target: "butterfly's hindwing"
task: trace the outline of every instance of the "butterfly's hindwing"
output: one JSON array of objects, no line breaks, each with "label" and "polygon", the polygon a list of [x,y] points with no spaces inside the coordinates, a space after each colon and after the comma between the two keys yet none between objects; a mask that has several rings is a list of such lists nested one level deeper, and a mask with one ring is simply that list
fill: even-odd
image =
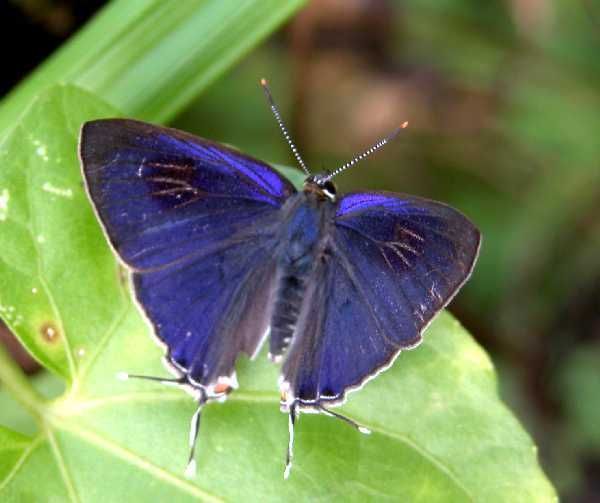
[{"label": "butterfly's hindwing", "polygon": [[335,218],[335,229],[332,236],[331,254],[313,273],[298,322],[298,328],[282,371],[285,388],[289,387],[289,400],[297,400],[304,405],[341,402],[348,389],[358,387],[370,377],[389,365],[402,349],[413,347],[420,342],[422,330],[439,310],[446,305],[470,274],[478,252],[480,236],[477,230],[463,215],[448,206],[414,197],[388,193],[361,193],[348,195],[340,201]]},{"label": "butterfly's hindwing", "polygon": [[190,260],[159,270],[132,274],[137,298],[154,327],[158,336],[168,347],[168,361],[185,375],[192,383],[206,387],[213,385],[222,377],[228,377],[234,374],[236,360],[241,351],[251,356],[255,353],[269,325],[270,309],[275,273],[274,263],[267,258],[272,256],[274,243],[268,240],[244,240],[225,245],[219,250],[198,260]]}]

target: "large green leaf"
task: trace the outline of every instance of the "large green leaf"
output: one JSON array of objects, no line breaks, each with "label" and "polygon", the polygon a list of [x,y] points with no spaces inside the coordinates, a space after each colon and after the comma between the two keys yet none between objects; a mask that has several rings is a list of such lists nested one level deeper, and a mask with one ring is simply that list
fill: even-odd
[{"label": "large green leaf", "polygon": [[57,87],[38,99],[0,148],[2,209],[0,225],[0,301],[2,317],[32,354],[68,384],[64,395],[50,402],[40,399],[0,353],[0,379],[38,420],[38,432],[29,437],[0,428],[0,498],[4,501],[80,501],[247,500],[313,499],[423,501],[552,501],[556,496],[538,464],[532,440],[498,398],[494,370],[486,354],[448,313],[440,315],[430,328],[420,349],[404,353],[389,370],[350,397],[344,411],[373,430],[372,436],[363,436],[340,422],[321,416],[302,416],[297,430],[295,466],[289,481],[283,481],[283,461],[287,440],[287,420],[278,410],[277,369],[262,357],[253,362],[241,361],[239,371],[241,387],[225,404],[214,404],[205,409],[198,455],[198,476],[193,481],[183,478],[189,421],[195,405],[185,392],[147,382],[119,382],[114,375],[121,370],[158,375],[166,373],[159,362],[163,351],[152,342],[148,328],[131,301],[123,275],[105,241],[83,191],[76,154],[77,131],[83,121],[116,113],[87,93],[72,87]]}]

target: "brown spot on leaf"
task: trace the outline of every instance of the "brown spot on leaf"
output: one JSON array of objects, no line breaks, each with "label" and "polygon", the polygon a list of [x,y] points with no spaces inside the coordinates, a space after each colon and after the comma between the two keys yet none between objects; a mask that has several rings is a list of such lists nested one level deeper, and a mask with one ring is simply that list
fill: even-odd
[{"label": "brown spot on leaf", "polygon": [[51,322],[46,322],[41,326],[39,331],[41,335],[45,342],[51,343],[53,344],[57,342],[60,338],[60,333],[57,327]]}]

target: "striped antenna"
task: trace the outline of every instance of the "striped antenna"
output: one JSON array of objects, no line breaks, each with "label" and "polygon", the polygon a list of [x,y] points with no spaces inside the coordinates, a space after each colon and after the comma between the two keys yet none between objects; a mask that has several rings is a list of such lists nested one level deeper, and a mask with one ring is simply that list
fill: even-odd
[{"label": "striped antenna", "polygon": [[368,156],[372,154],[391,141],[404,129],[408,126],[408,122],[406,121],[389,135],[382,139],[366,150],[328,175],[323,178],[322,182],[330,181],[331,179],[347,169],[353,166]]},{"label": "striped antenna", "polygon": [[310,172],[300,155],[281,117],[281,115],[269,89],[267,81],[264,78],[259,81],[264,91],[273,114],[277,122],[284,137],[288,143],[298,163],[304,172],[310,176]]}]

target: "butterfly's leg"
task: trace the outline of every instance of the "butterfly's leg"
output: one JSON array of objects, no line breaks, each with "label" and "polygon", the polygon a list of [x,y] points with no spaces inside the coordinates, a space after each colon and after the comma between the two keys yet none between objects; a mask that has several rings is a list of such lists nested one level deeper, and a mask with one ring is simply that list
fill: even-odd
[{"label": "butterfly's leg", "polygon": [[195,476],[196,469],[195,452],[198,436],[202,409],[207,400],[206,392],[202,389],[200,389],[200,397],[198,401],[198,405],[196,410],[192,417],[190,426],[189,439],[190,451],[187,466],[185,472],[186,476],[191,477]]},{"label": "butterfly's leg", "polygon": [[360,432],[364,434],[370,434],[372,431],[351,419],[345,416],[330,410],[319,404],[318,409],[319,411],[328,416],[336,418],[345,422],[356,429]]},{"label": "butterfly's leg", "polygon": [[294,431],[295,425],[298,415],[298,404],[295,400],[289,407],[288,424],[289,433],[289,437],[284,474],[284,479],[288,478],[291,470],[292,464],[293,451],[294,437]]}]

